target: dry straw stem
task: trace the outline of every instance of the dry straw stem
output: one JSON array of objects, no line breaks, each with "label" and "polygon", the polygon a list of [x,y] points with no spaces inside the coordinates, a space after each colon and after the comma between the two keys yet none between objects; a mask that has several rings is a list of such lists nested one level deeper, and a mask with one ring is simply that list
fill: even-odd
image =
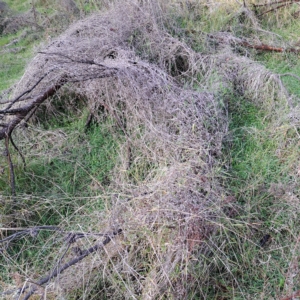
[{"label": "dry straw stem", "polygon": [[[273,110],[277,101],[286,101],[284,90],[277,76],[269,72],[263,67],[249,59],[237,56],[227,44],[215,55],[204,55],[195,52],[187,45],[169,35],[164,29],[165,6],[155,1],[146,1],[143,5],[136,1],[122,2],[113,6],[107,13],[96,14],[78,22],[40,51],[28,66],[24,75],[16,87],[13,98],[31,88],[33,83],[43,78],[32,91],[26,94],[26,100],[13,102],[9,110],[27,105],[50,86],[54,86],[64,78],[68,78],[63,90],[86,100],[90,112],[100,123],[105,117],[100,109],[104,107],[124,132],[125,142],[120,147],[119,160],[114,171],[114,179],[103,198],[110,198],[110,203],[106,212],[90,214],[87,219],[78,216],[68,225],[85,224],[95,231],[107,231],[121,228],[123,235],[102,252],[64,271],[55,283],[55,288],[48,287],[47,291],[64,294],[76,289],[98,274],[108,287],[111,299],[125,299],[188,298],[191,291],[202,293],[203,283],[189,276],[189,267],[194,264],[201,266],[205,263],[198,257],[208,257],[210,251],[207,244],[212,234],[217,231],[226,192],[218,182],[215,175],[218,156],[221,152],[222,141],[227,132],[228,122],[226,111],[227,104],[220,101],[220,96],[230,90],[245,96],[251,101]],[[2,122],[8,124],[15,117],[4,113]],[[139,177],[134,177],[130,172],[141,169],[141,165],[145,166]],[[79,247],[88,247],[89,241]],[[68,254],[65,259],[69,259],[73,254]],[[130,160],[128,153],[128,144],[130,148]]]}]

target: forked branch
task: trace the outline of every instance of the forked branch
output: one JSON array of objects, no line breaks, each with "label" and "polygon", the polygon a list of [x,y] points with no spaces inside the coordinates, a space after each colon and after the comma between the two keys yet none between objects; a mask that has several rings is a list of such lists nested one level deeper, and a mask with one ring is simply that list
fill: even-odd
[{"label": "forked branch", "polygon": [[[60,267],[56,268],[47,276],[43,278],[42,278],[32,287],[30,289],[27,293],[23,299],[23,300],[27,300],[34,294],[37,289],[37,287],[41,286],[49,282],[52,278],[56,277],[60,274],[65,270],[74,265],[82,260],[90,254],[100,249],[101,249],[111,241],[115,236],[120,234],[122,233],[122,229],[113,232],[111,235],[107,236],[103,242],[95,245],[86,250],[81,252],[80,255],[72,259]],[[29,287],[30,286],[25,286],[20,292],[20,293],[24,293]]]},{"label": "forked branch", "polygon": [[11,106],[10,107],[0,111],[0,115],[12,115],[15,117],[7,123],[2,125],[2,129],[0,131],[0,140],[10,136],[15,127],[36,107],[40,105],[42,103],[47,99],[52,96],[67,82],[67,78],[62,78],[62,79],[52,86],[49,87],[46,91],[41,94],[37,96],[28,104],[18,108],[10,108]]},{"label": "forked branch", "polygon": [[15,179],[12,161],[9,152],[9,142],[11,142],[14,148],[20,153],[25,166],[25,161],[17,146],[13,141],[11,137],[13,131],[20,122],[24,120],[26,122],[35,112],[39,105],[57,93],[58,90],[67,83],[81,82],[98,78],[112,77],[117,73],[118,69],[117,67],[109,67],[91,60],[81,59],[76,59],[62,53],[52,52],[40,52],[40,54],[44,54],[48,56],[54,56],[62,58],[73,65],[83,64],[88,65],[94,65],[98,67],[98,69],[79,72],[79,74],[72,74],[65,71],[68,75],[61,76],[55,83],[37,95],[33,93],[37,88],[41,81],[47,77],[54,69],[52,68],[37,80],[32,87],[23,92],[17,97],[10,101],[5,101],[0,104],[7,104],[7,106],[0,111],[0,120],[2,120],[0,127],[0,140],[5,139],[6,152],[10,168],[10,180],[12,195],[15,196]]}]

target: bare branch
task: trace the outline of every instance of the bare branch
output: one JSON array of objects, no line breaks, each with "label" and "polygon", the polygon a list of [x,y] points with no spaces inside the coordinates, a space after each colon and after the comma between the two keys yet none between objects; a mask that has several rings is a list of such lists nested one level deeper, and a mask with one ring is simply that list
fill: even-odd
[{"label": "bare branch", "polygon": [[[8,136],[10,136],[15,127],[25,118],[30,111],[47,99],[55,94],[67,81],[66,77],[60,80],[55,84],[49,88],[42,94],[38,96],[30,103],[22,107],[15,109],[8,109],[12,106],[11,105],[6,108],[5,110],[1,111],[0,112],[2,114],[14,114],[15,118],[7,124],[4,128],[0,130],[0,140],[5,138]],[[20,95],[19,97],[16,99],[19,99]]]},{"label": "bare branch", "polygon": [[278,6],[268,10],[258,15],[258,17],[262,17],[261,16],[268,13],[279,9],[283,7],[287,6],[296,2],[299,2],[297,1],[292,1],[290,2],[285,2],[284,4],[278,5]]},{"label": "bare branch", "polygon": [[66,231],[65,231],[60,228],[61,227],[55,226],[44,225],[42,226],[38,226],[27,228],[0,228],[0,230],[7,231],[19,231],[1,240],[0,239],[0,243],[9,242],[16,239],[26,235],[36,236],[38,232],[42,230],[53,231],[58,231],[61,233],[68,234],[65,240],[69,242],[69,243],[73,243],[77,240],[84,237],[91,236],[97,236],[106,237],[109,235],[106,233],[80,232]]},{"label": "bare branch", "polygon": [[11,134],[10,137],[10,141],[13,146],[15,149],[19,154],[23,162],[24,170],[26,169],[26,163],[25,158],[22,153],[13,140]]},{"label": "bare branch", "polygon": [[9,166],[10,176],[10,182],[13,199],[16,195],[15,184],[15,180],[14,169],[11,158],[9,150],[9,135],[6,135],[5,140],[5,142],[6,154]]},{"label": "bare branch", "polygon": [[0,243],[9,242],[17,238],[19,238],[25,235],[33,235],[33,232],[35,236],[37,232],[41,230],[59,231],[60,229],[59,227],[53,226],[36,226],[38,227],[25,228],[27,229],[20,228],[22,229],[14,228],[0,228],[0,230],[21,230],[1,240],[0,239]]},{"label": "bare branch", "polygon": [[286,1],[288,0],[281,0],[279,1],[271,2],[259,4],[253,4],[254,7],[272,6],[273,5],[284,3],[288,4],[290,2],[299,2],[299,0],[289,1],[291,0]]},{"label": "bare branch", "polygon": [[[53,271],[47,276],[41,279],[37,282],[34,284],[37,286],[42,286],[42,285],[47,283],[53,278],[57,276],[63,272],[65,270],[74,265],[82,260],[90,254],[100,249],[101,249],[111,241],[115,236],[120,234],[122,233],[122,229],[113,232],[112,235],[107,236],[103,242],[99,244],[95,244],[94,246],[82,252],[81,255],[74,258],[69,261],[59,268],[58,268]],[[36,289],[36,287],[32,287],[30,291],[26,294],[23,300],[27,300],[35,293]],[[24,292],[24,290],[28,288],[28,286],[21,291],[19,292]]]},{"label": "bare branch", "polygon": [[220,35],[208,34],[207,36],[212,39],[215,40],[219,41],[219,42],[228,44],[239,45],[244,47],[251,48],[257,50],[267,51],[274,52],[284,52],[299,53],[300,51],[299,49],[294,48],[290,48],[276,47],[272,45],[268,45],[263,43],[258,44],[252,43],[252,42],[245,39],[243,39],[237,38],[233,36],[227,37],[225,34],[224,36]]},{"label": "bare branch", "polygon": [[[72,62],[77,63],[87,64],[94,65],[102,67],[106,69],[108,69],[109,68],[103,64],[97,63],[93,60],[75,59],[69,56],[62,53],[54,52],[41,52],[43,51],[37,53],[48,55],[52,55],[59,56],[65,58],[66,58]],[[109,69],[113,69],[118,70],[118,68],[116,68],[110,67]]]},{"label": "bare branch", "polygon": [[[20,95],[13,100],[9,101],[6,101],[0,104],[4,104],[9,103],[9,104],[4,110],[0,111],[1,114],[5,114],[12,106],[14,104],[17,102],[19,102],[27,99],[29,98],[21,99],[24,95],[25,95],[31,92],[50,72],[48,72],[48,73],[44,75],[29,89],[25,91]],[[4,118],[0,116],[0,119]]]}]

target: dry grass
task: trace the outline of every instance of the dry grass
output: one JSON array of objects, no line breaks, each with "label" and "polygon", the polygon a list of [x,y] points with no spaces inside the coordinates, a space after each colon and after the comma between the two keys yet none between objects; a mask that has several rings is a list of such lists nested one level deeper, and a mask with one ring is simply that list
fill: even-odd
[{"label": "dry grass", "polygon": [[[229,222],[237,212],[235,200],[221,184],[219,174],[222,143],[228,131],[228,107],[231,101],[229,91],[241,95],[256,104],[264,107],[269,114],[274,114],[278,106],[287,108],[288,102],[287,94],[278,76],[252,60],[238,55],[226,43],[218,45],[218,50],[209,56],[195,52],[185,43],[171,36],[164,30],[170,7],[175,10],[177,2],[135,1],[123,2],[112,6],[108,12],[93,15],[72,25],[69,29],[41,50],[28,66],[24,75],[15,89],[14,96],[29,88],[33,82],[44,75],[49,74],[28,97],[33,96],[67,75],[69,82],[60,95],[72,93],[75,99],[84,99],[91,115],[101,124],[110,115],[116,121],[111,130],[124,132],[122,142],[119,146],[118,160],[113,171],[113,179],[107,189],[100,194],[105,204],[105,211],[89,211],[96,199],[91,198],[88,204],[78,207],[73,216],[62,224],[71,229],[98,232],[107,232],[121,228],[123,234],[111,242],[104,250],[63,272],[45,291],[57,297],[78,292],[87,296],[92,295],[96,284],[93,278],[103,282],[97,292],[112,299],[179,299],[206,298],[205,289],[212,267],[208,260],[213,254],[223,262],[229,274],[231,273],[221,246],[214,245],[210,237],[223,232],[236,230],[222,225],[224,217]],[[43,257],[42,269],[58,261],[64,249],[54,255]],[[84,238],[77,246],[82,249],[90,247],[93,242]],[[43,111],[55,113],[56,107],[49,102],[44,104]],[[202,269],[203,281],[197,279],[191,269]],[[46,247],[55,247],[55,234],[47,242]],[[51,143],[58,145],[61,140],[58,132]],[[40,110],[34,118],[42,123]],[[31,280],[36,280],[28,270],[26,274]],[[222,38],[230,40],[231,36],[222,34]],[[25,104],[16,102],[15,107]],[[70,252],[64,259],[72,257]],[[235,278],[237,289],[239,284]]]}]

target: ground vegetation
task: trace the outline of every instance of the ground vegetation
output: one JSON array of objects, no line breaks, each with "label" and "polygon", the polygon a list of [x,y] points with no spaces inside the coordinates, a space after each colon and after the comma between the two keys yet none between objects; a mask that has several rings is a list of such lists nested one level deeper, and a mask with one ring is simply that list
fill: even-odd
[{"label": "ground vegetation", "polygon": [[[2,57],[0,63],[4,65],[0,113],[2,149],[0,186],[1,190],[1,248],[0,273],[3,299],[32,299],[43,297],[55,299],[293,299],[299,292],[299,152],[299,48],[292,31],[299,26],[297,18],[297,3],[281,2],[286,6],[260,3],[181,1],[63,1],[53,8],[48,0],[31,2],[21,1],[18,6],[7,0],[1,28]],[[20,56],[18,64],[11,62]]]}]

